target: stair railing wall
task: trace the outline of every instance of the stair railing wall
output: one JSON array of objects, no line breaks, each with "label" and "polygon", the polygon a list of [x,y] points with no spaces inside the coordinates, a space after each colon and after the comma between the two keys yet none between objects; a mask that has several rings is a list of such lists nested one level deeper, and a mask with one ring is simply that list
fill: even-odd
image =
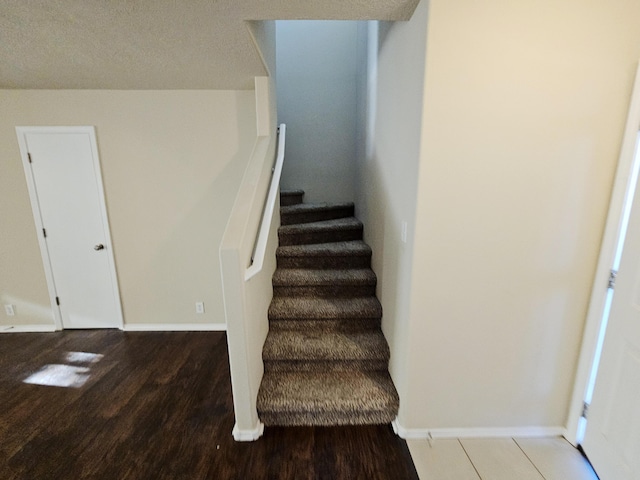
[{"label": "stair railing wall", "polygon": [[[272,276],[276,266],[275,251],[278,245],[277,230],[280,224],[279,209],[274,207],[279,204],[279,183],[284,155],[285,126],[281,124],[276,159],[276,136],[275,124],[270,135],[258,135],[229,219],[220,248],[221,270],[225,311],[235,418],[236,422],[233,431],[234,438],[238,441],[251,441],[260,437],[264,428],[258,417],[256,406],[257,393],[263,376],[262,349],[268,330],[267,311],[273,295]],[[256,98],[260,101],[260,90],[268,100],[268,86],[256,84]]]}]

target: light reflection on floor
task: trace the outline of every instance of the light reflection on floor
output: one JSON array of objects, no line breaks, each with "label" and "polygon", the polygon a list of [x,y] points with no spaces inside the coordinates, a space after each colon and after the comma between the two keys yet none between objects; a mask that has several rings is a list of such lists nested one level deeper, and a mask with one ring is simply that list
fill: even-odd
[{"label": "light reflection on floor", "polygon": [[[85,366],[61,364],[48,364],[35,373],[31,375],[23,381],[24,383],[48,386],[53,386],[71,388],[80,388],[88,381],[91,375],[89,366]],[[65,356],[65,361],[70,363],[81,364],[94,364],[98,362],[103,358],[103,354],[99,354],[84,352],[67,352]]]},{"label": "light reflection on floor", "polygon": [[89,353],[85,352],[67,352],[66,361],[72,363],[97,363],[103,358],[102,354]]}]

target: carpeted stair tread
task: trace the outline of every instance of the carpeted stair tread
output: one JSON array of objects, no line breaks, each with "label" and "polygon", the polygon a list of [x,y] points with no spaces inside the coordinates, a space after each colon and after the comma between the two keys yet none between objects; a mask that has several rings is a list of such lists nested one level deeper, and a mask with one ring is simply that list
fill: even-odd
[{"label": "carpeted stair tread", "polygon": [[298,286],[302,285],[307,286],[330,286],[337,285],[341,286],[356,285],[376,285],[376,275],[370,268],[362,269],[295,269],[276,269],[272,280],[274,286]]},{"label": "carpeted stair tread", "polygon": [[268,314],[269,320],[284,320],[337,319],[380,318],[382,314],[382,306],[376,297],[371,297],[339,298],[304,297],[274,297],[269,307]]},{"label": "carpeted stair tread", "polygon": [[302,198],[305,192],[302,190],[280,190],[280,203],[281,207],[286,206],[300,204],[302,203]]},{"label": "carpeted stair tread", "polygon": [[361,332],[367,330],[380,330],[381,326],[381,318],[354,318],[350,319],[308,319],[304,320],[298,319],[271,319],[269,322],[269,331],[311,330],[322,332]]},{"label": "carpeted stair tread", "polygon": [[279,242],[280,246],[307,244],[327,243],[331,242],[344,241],[361,240],[363,235],[363,223],[354,217],[342,218],[305,223],[301,223],[281,226],[278,230]]},{"label": "carpeted stair tread", "polygon": [[307,223],[284,225],[279,228],[279,232],[290,233],[302,233],[314,231],[337,230],[355,228],[362,228],[363,226],[362,222],[354,217],[347,217],[345,218],[333,219]]},{"label": "carpeted stair tread", "polygon": [[308,244],[285,246],[279,246],[276,251],[277,266],[281,268],[339,269],[370,268],[372,255],[370,247],[360,240],[333,242],[317,244]]},{"label": "carpeted stair tread", "polygon": [[399,402],[397,392],[387,371],[346,371],[342,372],[269,372],[264,374],[258,394],[257,405],[260,418],[266,425],[333,425],[356,424],[379,424],[391,422],[397,414]]},{"label": "carpeted stair tread", "polygon": [[355,241],[331,242],[320,244],[295,245],[291,246],[279,246],[276,251],[276,256],[287,257],[311,257],[334,256],[351,256],[370,257],[372,252],[370,247],[360,239]]},{"label": "carpeted stair tread", "polygon": [[300,213],[308,213],[316,211],[322,211],[334,209],[347,208],[354,208],[354,202],[329,203],[323,202],[321,203],[306,203],[283,207],[281,209],[281,214]]},{"label": "carpeted stair tread", "polygon": [[280,211],[281,221],[281,225],[289,225],[299,223],[306,223],[348,217],[353,217],[355,210],[353,202],[347,202],[343,203],[322,203],[312,204],[302,203],[285,206],[281,206]]},{"label": "carpeted stair tread", "polygon": [[369,268],[347,269],[311,269],[277,268],[272,279],[274,296],[302,296],[333,297],[345,297],[350,296],[354,297],[375,296],[377,280],[375,273]]},{"label": "carpeted stair tread", "polygon": [[319,332],[311,330],[297,331],[270,331],[263,346],[263,357],[264,361],[277,360],[297,361],[302,360],[334,361],[357,360],[376,360],[389,361],[389,348],[382,332],[373,330],[360,332]]}]

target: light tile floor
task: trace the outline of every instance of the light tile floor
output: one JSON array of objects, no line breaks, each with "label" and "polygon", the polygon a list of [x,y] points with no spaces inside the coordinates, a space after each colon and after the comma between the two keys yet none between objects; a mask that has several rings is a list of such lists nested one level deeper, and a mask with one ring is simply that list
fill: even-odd
[{"label": "light tile floor", "polygon": [[421,440],[408,440],[408,445],[418,473],[421,480],[599,480],[588,462],[574,447],[561,437],[549,438],[501,438],[497,439],[479,438]]}]

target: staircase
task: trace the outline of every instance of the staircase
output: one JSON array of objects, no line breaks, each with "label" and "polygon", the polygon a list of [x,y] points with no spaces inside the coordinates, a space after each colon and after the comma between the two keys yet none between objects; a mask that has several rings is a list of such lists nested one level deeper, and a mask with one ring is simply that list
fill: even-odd
[{"label": "staircase", "polygon": [[258,395],[257,406],[260,419],[266,426],[377,424],[390,423],[397,414],[399,402],[397,393],[388,372],[389,348],[381,330],[382,307],[375,295],[376,277],[371,268],[371,248],[362,241],[363,224],[354,217],[354,204],[302,204],[303,191],[282,191],[281,196],[281,223],[277,253],[277,268],[273,277],[274,296],[269,309],[269,332],[263,348],[264,375]]}]

